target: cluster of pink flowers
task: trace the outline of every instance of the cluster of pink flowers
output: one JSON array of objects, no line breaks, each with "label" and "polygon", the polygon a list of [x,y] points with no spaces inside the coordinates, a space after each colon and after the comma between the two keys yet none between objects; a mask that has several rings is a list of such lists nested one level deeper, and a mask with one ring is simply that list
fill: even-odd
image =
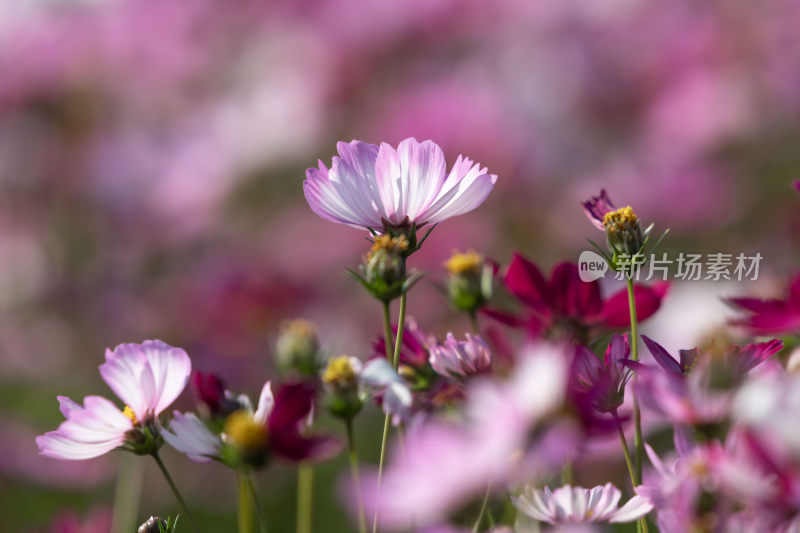
[{"label": "cluster of pink flowers", "polygon": [[[461,155],[448,173],[443,152],[435,143],[408,138],[397,147],[360,142],[340,143],[332,163],[308,169],[304,189],[309,205],[321,218],[364,230],[371,242],[361,264],[349,272],[383,310],[383,332],[365,357],[330,354],[308,320],[287,321],[282,328],[274,351],[281,384],[264,383],[257,403],[228,389],[216,374],[194,372],[187,352],[158,341],[121,345],[107,352],[99,373],[123,405],[99,396],[88,396],[81,405],[65,397],[58,397],[66,422],[36,440],[42,454],[59,459],[89,459],[118,448],[156,459],[181,505],[185,505],[158,452],[165,443],[199,463],[216,461],[234,470],[244,480],[276,458],[299,463],[302,471],[347,449],[351,464],[342,499],[359,531],[495,531],[594,531],[604,523],[635,523],[641,532],[790,532],[800,526],[800,443],[795,426],[800,414],[800,355],[785,356],[784,340],[763,335],[796,335],[797,280],[785,301],[734,297],[728,302],[747,313],[734,321],[756,336],[738,345],[725,339],[682,350],[676,358],[657,340],[639,333],[639,324],[657,313],[668,292],[668,284],[637,284],[629,275],[626,288],[608,294],[601,281],[581,281],[577,264],[559,262],[547,277],[532,260],[515,253],[506,266],[495,264],[473,250],[454,254],[447,262],[442,291],[467,328],[437,338],[405,314],[420,274],[408,265],[439,222],[477,208],[490,193],[498,177]],[[645,228],[630,206],[616,209],[604,191],[582,204],[590,221],[604,233],[609,267],[617,271],[619,255],[651,252],[651,226]],[[353,430],[371,401],[385,413],[384,432],[369,440],[380,453],[378,465],[359,464]],[[196,412],[167,411],[192,378],[198,401]],[[257,490],[250,480],[251,494],[240,491],[240,531],[248,533]],[[313,428],[325,415],[345,422],[341,438]],[[394,300],[399,300],[397,320],[391,320]],[[192,528],[203,530],[185,507]]]}]

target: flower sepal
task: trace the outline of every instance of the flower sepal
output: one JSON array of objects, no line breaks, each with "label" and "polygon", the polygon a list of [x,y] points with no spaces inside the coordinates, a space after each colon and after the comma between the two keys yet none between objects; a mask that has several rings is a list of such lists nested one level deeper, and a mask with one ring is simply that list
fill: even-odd
[{"label": "flower sepal", "polygon": [[156,426],[152,424],[148,424],[129,430],[125,435],[126,440],[120,448],[140,456],[153,455],[158,452],[161,447],[164,443],[164,439],[160,434]]}]

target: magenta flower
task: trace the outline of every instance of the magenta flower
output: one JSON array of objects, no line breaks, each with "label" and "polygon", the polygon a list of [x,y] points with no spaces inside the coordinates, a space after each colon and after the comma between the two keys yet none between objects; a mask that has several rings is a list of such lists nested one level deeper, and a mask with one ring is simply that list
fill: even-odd
[{"label": "magenta flower", "polygon": [[[548,280],[535,264],[516,252],[508,267],[504,280],[505,287],[528,308],[529,314],[524,322],[532,333],[566,334],[570,338],[586,340],[592,329],[622,329],[630,326],[627,291],[623,289],[604,299],[601,293],[599,281],[585,282],[580,279],[577,264],[563,262],[555,265]],[[651,286],[634,285],[638,320],[642,321],[653,315],[659,308],[669,286],[665,282]],[[517,319],[495,312],[490,312],[494,317],[511,324],[519,324]]]},{"label": "magenta flower", "polygon": [[430,346],[430,363],[433,369],[439,374],[446,377],[464,377],[481,373],[487,371],[491,365],[492,356],[488,346],[479,336],[474,336],[468,333],[466,335],[466,341],[457,341],[452,333],[448,333],[444,343],[440,344],[434,341]]},{"label": "magenta flower", "polygon": [[617,409],[624,403],[624,395],[626,386],[632,374],[630,370],[626,365],[629,361],[630,351],[626,335],[615,334],[608,346],[603,360],[599,359],[594,353],[582,346],[576,346],[576,353],[572,364],[570,386],[570,395],[578,405],[589,407],[600,413],[611,413],[616,415]]},{"label": "magenta flower", "polygon": [[543,491],[525,485],[521,496],[511,498],[516,508],[526,515],[539,521],[557,525],[585,522],[627,523],[635,521],[649,513],[654,508],[650,500],[637,494],[624,505],[618,509],[621,492],[612,483],[601,486],[596,486],[590,489],[566,485],[552,491],[546,486]]},{"label": "magenta flower", "polygon": [[744,326],[753,333],[757,335],[795,334],[800,331],[800,274],[794,276],[790,283],[785,299],[763,299],[744,297],[731,298],[726,301],[736,307],[748,313],[746,317],[733,321],[735,325]]},{"label": "magenta flower", "polygon": [[41,454],[58,459],[71,460],[88,459],[102,455],[113,449],[129,444],[133,450],[138,444],[143,428],[151,435],[158,433],[157,416],[176,399],[185,388],[191,372],[191,361],[184,350],[172,347],[159,340],[149,340],[139,344],[121,344],[113,350],[106,350],[106,362],[99,367],[102,378],[125,404],[125,410],[120,410],[111,400],[98,396],[85,397],[83,407],[65,396],[59,396],[60,408],[66,419],[57,430],[38,437],[36,441]]},{"label": "magenta flower", "polygon": [[[751,370],[778,352],[783,348],[783,341],[775,338],[769,341],[758,343],[752,343],[742,347],[738,346],[730,346],[721,357],[714,360],[716,364],[717,380],[721,377],[725,378],[726,382],[735,383],[739,381]],[[674,359],[661,345],[643,334],[642,336],[643,341],[658,364],[667,372],[679,376],[685,376],[694,368],[700,355],[700,349],[680,350],[679,360]]]},{"label": "magenta flower", "polygon": [[484,201],[496,183],[497,177],[469,159],[459,156],[449,174],[446,173],[444,156],[440,147],[431,141],[419,142],[412,137],[401,142],[396,149],[384,142],[379,146],[355,140],[349,143],[339,142],[337,148],[339,155],[333,157],[330,170],[320,160],[318,168],[308,168],[303,186],[306,198],[313,211],[325,219],[354,227],[382,231],[391,228],[411,226],[421,227],[429,223],[434,224],[472,210]]},{"label": "magenta flower", "polygon": [[593,196],[587,201],[581,203],[583,209],[590,221],[600,230],[605,231],[604,218],[607,213],[615,211],[616,207],[611,202],[605,190],[602,189],[599,196]]}]

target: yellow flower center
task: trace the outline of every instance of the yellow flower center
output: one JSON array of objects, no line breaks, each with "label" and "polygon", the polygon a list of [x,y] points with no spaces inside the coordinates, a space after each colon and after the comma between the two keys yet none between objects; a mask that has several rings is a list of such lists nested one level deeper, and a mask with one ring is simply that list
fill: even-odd
[{"label": "yellow flower center", "polygon": [[139,425],[139,422],[134,412],[130,406],[126,405],[125,406],[123,410],[123,415],[130,419],[131,421],[134,425]]},{"label": "yellow flower center", "polygon": [[224,432],[229,442],[245,450],[256,450],[265,446],[267,438],[267,432],[265,426],[257,422],[250,413],[243,410],[237,410],[231,414],[225,419]]},{"label": "yellow flower center", "polygon": [[343,355],[330,360],[323,374],[322,378],[324,382],[329,384],[336,383],[345,383],[353,380],[356,376],[356,371],[354,368],[350,357],[346,355]]},{"label": "yellow flower center", "polygon": [[382,250],[393,255],[398,255],[408,250],[409,242],[407,238],[403,235],[392,237],[387,234],[383,234],[374,239],[372,248],[368,254],[368,260],[376,253]]},{"label": "yellow flower center", "polygon": [[465,253],[461,253],[455,252],[444,264],[447,270],[453,274],[460,274],[468,272],[478,273],[483,265],[484,257],[473,250],[470,250]]},{"label": "yellow flower center", "polygon": [[638,223],[638,219],[630,206],[627,206],[613,211],[609,212],[604,215],[603,224],[607,229],[611,229],[617,231],[622,231],[627,227],[634,226]]}]

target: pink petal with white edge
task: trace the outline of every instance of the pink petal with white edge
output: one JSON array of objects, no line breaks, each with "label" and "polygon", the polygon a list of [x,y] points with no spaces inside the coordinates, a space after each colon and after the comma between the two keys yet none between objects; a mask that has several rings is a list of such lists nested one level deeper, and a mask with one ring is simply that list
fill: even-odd
[{"label": "pink petal with white edge", "polygon": [[150,340],[139,344],[121,344],[112,350],[106,350],[106,362],[98,368],[104,380],[120,399],[131,408],[138,419],[143,420],[150,414],[157,416],[177,398],[184,389],[191,373],[191,362],[185,351],[179,348],[174,348],[161,341]]},{"label": "pink petal with white edge", "polygon": [[90,396],[84,399],[84,407],[65,397],[59,397],[62,411],[68,419],[56,430],[38,437],[36,441],[42,455],[65,460],[79,460],[92,458],[102,455],[124,443],[126,432],[133,428],[133,423],[110,400],[97,396]]},{"label": "pink petal with white edge", "polygon": [[613,514],[609,521],[611,523],[625,523],[635,521],[649,513],[653,508],[652,502],[648,499],[638,495],[636,495],[627,502],[626,504]]},{"label": "pink petal with white edge", "polygon": [[271,381],[267,381],[262,388],[260,395],[256,412],[254,414],[254,419],[261,424],[265,423],[271,412],[274,406],[274,396],[271,389]]}]

